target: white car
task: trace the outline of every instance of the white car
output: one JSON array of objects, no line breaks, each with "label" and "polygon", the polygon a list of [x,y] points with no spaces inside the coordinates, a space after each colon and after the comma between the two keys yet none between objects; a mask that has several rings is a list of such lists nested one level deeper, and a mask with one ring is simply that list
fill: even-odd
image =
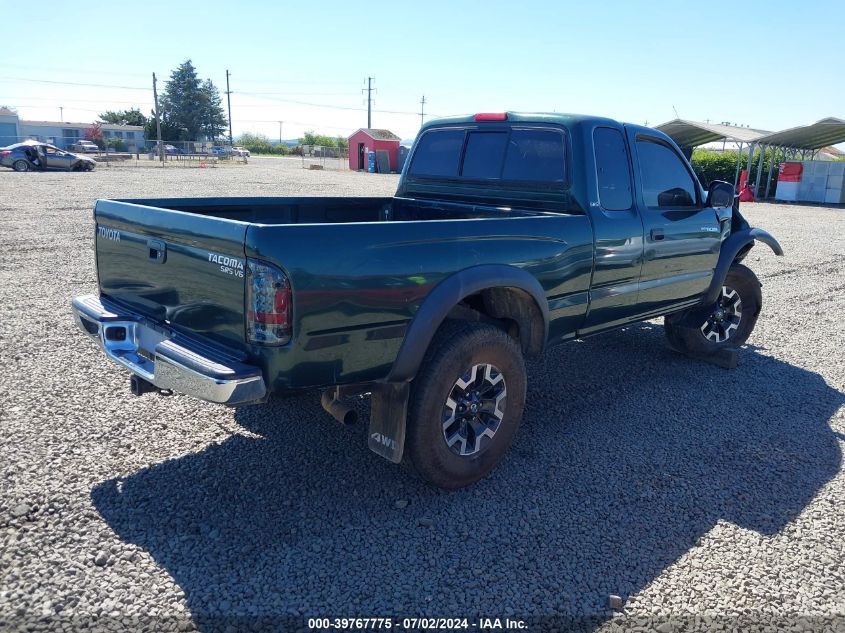
[{"label": "white car", "polygon": [[251,156],[250,152],[246,148],[240,147],[232,147],[232,155],[244,157],[249,157]]},{"label": "white car", "polygon": [[71,151],[83,153],[96,153],[100,151],[98,146],[90,140],[78,140],[77,142],[70,146]]}]

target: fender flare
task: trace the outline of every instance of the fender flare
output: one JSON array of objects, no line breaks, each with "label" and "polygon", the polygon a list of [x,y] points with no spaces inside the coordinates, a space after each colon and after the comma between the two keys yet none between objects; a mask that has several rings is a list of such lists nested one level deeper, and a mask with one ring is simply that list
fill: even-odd
[{"label": "fender flare", "polygon": [[459,271],[442,280],[426,297],[413,319],[406,333],[396,359],[385,381],[391,383],[412,381],[417,372],[436,332],[450,311],[461,301],[468,296],[487,289],[499,287],[510,287],[520,289],[533,298],[542,315],[544,328],[544,342],[548,339],[549,319],[548,304],[544,290],[536,278],[524,270],[513,266],[491,264],[476,266]]},{"label": "fender flare", "polygon": [[[731,265],[736,261],[741,261],[746,253],[754,244],[755,240],[767,244],[777,256],[783,256],[784,252],[781,246],[771,234],[759,228],[747,228],[732,234],[722,243],[719,258],[709,288],[702,301],[706,305],[715,302],[718,296]],[[742,256],[737,259],[741,252]]]}]

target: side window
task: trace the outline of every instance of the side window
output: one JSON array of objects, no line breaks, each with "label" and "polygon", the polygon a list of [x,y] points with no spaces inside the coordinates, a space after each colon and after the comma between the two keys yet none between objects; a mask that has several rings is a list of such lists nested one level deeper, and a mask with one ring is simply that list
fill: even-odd
[{"label": "side window", "polygon": [[502,174],[502,179],[508,181],[523,181],[553,183],[563,183],[565,179],[565,158],[563,136],[559,132],[551,130],[516,130],[512,131]]},{"label": "side window", "polygon": [[464,130],[433,130],[425,134],[420,140],[410,168],[409,174],[413,176],[434,177],[457,177],[459,164],[464,138]]},{"label": "side window", "polygon": [[627,149],[624,139],[620,131],[611,128],[599,127],[594,130],[594,144],[597,180],[600,205],[606,210],[617,211],[630,209],[633,203]]},{"label": "side window", "polygon": [[691,176],[675,152],[669,147],[659,142],[646,139],[637,139],[637,145],[644,200],[648,207],[659,208],[695,207],[697,203],[697,189]]},{"label": "side window", "polygon": [[499,179],[505,152],[508,142],[508,132],[471,132],[468,137],[464,160],[461,175],[466,178],[479,179]]}]

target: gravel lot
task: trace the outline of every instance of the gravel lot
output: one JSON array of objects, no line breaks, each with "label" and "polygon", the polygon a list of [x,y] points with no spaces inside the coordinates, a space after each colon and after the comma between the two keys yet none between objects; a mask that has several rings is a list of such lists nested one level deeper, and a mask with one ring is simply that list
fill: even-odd
[{"label": "gravel lot", "polygon": [[[199,169],[104,168],[90,174],[0,172],[0,350],[0,629],[225,630],[305,628],[304,616],[485,616],[529,619],[530,629],[753,630],[752,622],[796,630],[845,630],[845,473],[841,462],[845,433],[845,209],[745,204],[745,216],[780,239],[787,257],[777,258],[762,244],[746,260],[764,282],[764,312],[736,370],[729,371],[678,356],[668,349],[659,324],[649,323],[553,349],[530,367],[525,423],[505,462],[490,478],[465,491],[435,491],[367,450],[365,425],[345,429],[328,418],[314,393],[233,411],[183,397],[129,396],[127,377],[75,329],[68,308],[72,296],[95,291],[91,208],[97,197],[237,195],[390,195],[397,177],[301,169],[299,161],[254,158],[249,165]],[[609,609],[609,595],[621,597],[617,612]]]}]

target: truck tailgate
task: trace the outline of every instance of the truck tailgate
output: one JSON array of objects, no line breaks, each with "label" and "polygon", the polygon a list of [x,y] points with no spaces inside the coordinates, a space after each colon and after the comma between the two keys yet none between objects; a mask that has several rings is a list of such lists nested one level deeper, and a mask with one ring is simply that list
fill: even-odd
[{"label": "truck tailgate", "polygon": [[199,334],[236,349],[246,349],[244,316],[245,272],[244,240],[248,223],[112,200],[99,200],[95,207],[97,268],[101,293],[175,329]]}]

